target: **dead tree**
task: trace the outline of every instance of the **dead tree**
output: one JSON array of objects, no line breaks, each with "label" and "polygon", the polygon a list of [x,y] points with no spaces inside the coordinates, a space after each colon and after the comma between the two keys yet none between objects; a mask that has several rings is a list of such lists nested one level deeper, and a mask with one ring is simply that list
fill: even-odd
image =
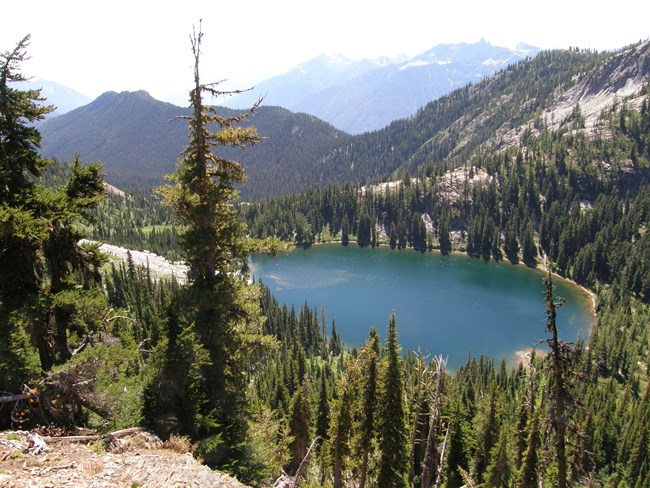
[{"label": "dead tree", "polygon": [[435,376],[435,390],[431,401],[429,425],[425,454],[422,464],[421,481],[421,488],[430,488],[437,466],[437,461],[436,457],[437,449],[436,439],[437,435],[437,428],[440,415],[441,396],[443,387],[443,382],[446,364],[446,361],[440,356],[434,358],[433,363],[435,363],[435,369],[432,374]]}]

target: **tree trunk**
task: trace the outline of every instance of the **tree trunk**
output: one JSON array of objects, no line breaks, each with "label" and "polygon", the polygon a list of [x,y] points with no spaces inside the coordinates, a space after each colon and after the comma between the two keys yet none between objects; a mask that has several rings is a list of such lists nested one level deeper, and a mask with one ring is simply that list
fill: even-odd
[{"label": "tree trunk", "polygon": [[422,463],[421,484],[421,488],[429,488],[432,482],[434,473],[436,469],[436,455],[437,449],[436,445],[437,427],[440,401],[442,386],[442,379],[444,372],[444,361],[440,357],[435,359],[436,363],[436,370],[434,373],[437,377],[435,397],[432,402],[430,413],[429,428],[424,458]]},{"label": "tree trunk", "polygon": [[439,462],[437,467],[437,471],[435,485],[436,488],[440,487],[442,482],[442,476],[446,446],[450,430],[450,425],[448,425],[445,436],[442,446],[440,454]]},{"label": "tree trunk", "polygon": [[54,364],[54,357],[52,347],[47,338],[47,329],[45,325],[48,316],[37,318],[32,324],[32,337],[37,348],[41,365],[41,369],[46,372],[51,370],[51,369]]},{"label": "tree trunk", "polygon": [[419,361],[416,380],[417,382],[417,389],[414,399],[416,407],[414,415],[413,423],[411,427],[410,439],[411,459],[409,463],[409,480],[413,479],[415,475],[415,459],[417,436],[418,429],[421,413],[422,415],[422,392],[424,388],[424,376],[426,373],[425,358],[419,355],[418,359]]},{"label": "tree trunk", "polygon": [[368,459],[369,455],[368,451],[364,451],[363,454],[362,458],[361,473],[360,477],[359,488],[365,488],[366,476],[367,478]]}]

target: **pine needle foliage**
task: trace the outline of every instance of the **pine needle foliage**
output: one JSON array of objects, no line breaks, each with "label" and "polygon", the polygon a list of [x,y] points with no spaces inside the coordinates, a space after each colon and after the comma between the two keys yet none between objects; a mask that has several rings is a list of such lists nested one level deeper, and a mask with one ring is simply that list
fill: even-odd
[{"label": "pine needle foliage", "polygon": [[[173,210],[181,226],[181,243],[188,266],[188,284],[179,294],[175,307],[176,313],[167,324],[170,332],[190,327],[196,338],[195,349],[206,356],[200,367],[200,378],[179,391],[182,397],[190,390],[197,404],[191,407],[203,427],[197,429],[194,421],[181,422],[178,428],[181,434],[188,433],[198,444],[198,452],[208,464],[239,474],[245,473],[247,427],[245,371],[251,344],[262,330],[258,288],[247,284],[241,274],[241,270],[252,247],[245,235],[245,226],[238,221],[234,208],[237,198],[236,185],[245,181],[244,169],[238,162],[218,157],[217,148],[225,146],[246,147],[261,140],[254,128],[237,126],[258,106],[238,117],[222,117],[204,102],[204,96],[217,96],[231,93],[217,90],[217,84],[201,84],[199,69],[203,34],[200,29],[190,36],[194,61],[194,87],[189,93],[193,115],[183,118],[189,122],[189,141],[175,173],[165,177],[170,183],[157,189],[165,204]],[[175,408],[167,401],[163,409]],[[171,361],[166,369],[174,367]]]},{"label": "pine needle foliage", "polygon": [[407,435],[405,425],[404,382],[400,349],[397,338],[395,313],[390,316],[385,349],[386,353],[380,382],[381,386],[380,406],[378,418],[379,444],[380,455],[378,481],[378,486],[387,487],[405,487],[408,470]]},{"label": "pine needle foliage", "polygon": [[81,246],[79,224],[94,222],[90,213],[104,197],[103,178],[100,163],[84,165],[75,157],[66,183],[57,188],[48,188],[36,180],[52,162],[38,155],[41,137],[34,124],[54,109],[45,104],[39,90],[21,90],[20,83],[28,80],[19,70],[21,63],[29,59],[26,53],[30,38],[28,34],[14,48],[0,55],[0,270],[0,369],[6,368],[13,373],[0,380],[0,389],[14,390],[29,377],[30,352],[22,339],[29,335],[32,349],[37,351],[41,369],[48,372],[54,365],[67,361],[72,355],[67,341],[93,329],[92,319],[77,320],[83,315],[82,309],[93,283],[99,281],[98,268],[103,261],[96,246]]}]

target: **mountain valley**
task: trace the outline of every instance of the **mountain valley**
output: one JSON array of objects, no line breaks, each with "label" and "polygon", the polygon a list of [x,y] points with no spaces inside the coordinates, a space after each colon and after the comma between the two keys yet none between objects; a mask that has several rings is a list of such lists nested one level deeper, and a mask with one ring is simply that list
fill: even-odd
[{"label": "mountain valley", "polygon": [[[440,46],[422,57],[357,65],[337,58],[319,61],[346,66],[330,77],[293,75],[296,104],[313,100],[343,115],[334,102],[363,102],[366,82],[373,90],[367,113],[386,107],[387,121],[369,131],[344,131],[313,115],[269,104],[251,111],[211,105],[214,86],[199,83],[201,32],[191,35],[196,77],[191,109],[160,102],[145,92],[106,92],[95,100],[48,120],[37,93],[10,88],[30,37],[0,56],[0,421],[0,457],[8,463],[0,483],[32,483],[41,472],[49,482],[73,483],[75,472],[93,480],[148,486],[149,473],[136,445],[166,443],[251,486],[393,487],[645,487],[650,479],[650,353],[650,39],[608,53],[576,49],[543,51],[468,80],[445,94],[407,84],[454,67],[447,53],[477,46]],[[216,477],[183,455],[155,469],[155,486],[172,483],[181,465],[213,482],[239,486],[235,479]],[[39,431],[49,443],[87,441],[89,445],[43,456]],[[302,261],[292,278],[283,278],[276,256],[290,252]],[[576,303],[585,335],[565,337]],[[525,298],[515,297],[514,273],[526,278],[532,292]],[[506,312],[514,316],[514,329],[527,335],[518,342],[502,327]],[[382,82],[399,81],[391,100],[379,102]],[[179,265],[171,277],[155,264],[161,255]],[[329,306],[335,288],[353,319]],[[369,269],[379,257],[391,262],[389,270],[372,276]],[[478,284],[492,296],[481,300],[469,298]],[[261,262],[274,289],[255,277]],[[411,112],[395,117],[391,101]],[[289,303],[281,303],[276,294],[295,292]],[[308,294],[319,287],[325,293],[313,303]],[[478,315],[457,322],[461,309]],[[509,53],[493,52],[488,59],[505,60]],[[356,269],[335,258],[357,259]],[[120,257],[109,260],[100,245]],[[409,271],[401,282],[393,270]],[[561,291],[560,280],[577,292]],[[495,349],[482,349],[495,336]],[[516,347],[517,361],[505,361]],[[453,364],[444,353],[455,348]],[[412,306],[413,297],[430,309]]]}]

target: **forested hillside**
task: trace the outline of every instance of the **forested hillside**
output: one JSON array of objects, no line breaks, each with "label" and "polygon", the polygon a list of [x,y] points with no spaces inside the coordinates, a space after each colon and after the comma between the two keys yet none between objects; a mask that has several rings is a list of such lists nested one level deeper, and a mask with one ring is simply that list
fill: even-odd
[{"label": "forested hillside", "polygon": [[[184,146],[187,135],[186,123],[180,118],[188,115],[189,109],[158,101],[145,92],[105,93],[94,101],[67,114],[46,121],[41,128],[43,140],[41,154],[67,161],[76,153],[84,159],[103,162],[107,183],[129,190],[139,189],[149,195],[153,187],[162,184],[162,175],[173,171]],[[323,174],[317,161],[338,141],[349,139],[348,135],[307,114],[294,114],[282,108],[260,106],[243,125],[253,124],[259,131],[262,140],[242,153],[236,148],[223,147],[218,150],[222,157],[245,160],[248,179],[247,185],[239,185],[243,198],[258,198],[287,193],[326,181],[331,175]],[[244,112],[220,107],[219,112],[225,117],[239,116]]]},{"label": "forested hillside", "polygon": [[[335,178],[299,194],[257,202],[237,203],[235,188],[246,176],[240,164],[213,153],[211,143],[256,144],[261,134],[240,122],[251,113],[224,116],[203,103],[215,87],[201,84],[198,73],[200,32],[192,46],[196,67],[186,149],[176,171],[157,192],[166,206],[137,195],[114,195],[105,201],[100,166],[75,160],[61,168],[37,155],[40,133],[29,124],[49,112],[38,92],[14,90],[4,82],[22,78],[19,68],[29,39],[0,57],[1,212],[0,217],[0,417],[1,426],[25,429],[45,425],[71,432],[79,425],[104,431],[141,424],[164,438],[183,435],[208,465],[230,472],[254,486],[271,486],[278,477],[304,486],[453,487],[482,485],[498,487],[581,486],[644,487],[649,483],[650,411],[650,276],[648,224],[650,213],[650,97],[648,43],[615,54],[550,51],[431,104],[409,120],[396,122],[384,130],[351,139],[320,161]],[[346,349],[326,311],[305,303],[299,310],[279,303],[262,284],[247,282],[246,257],[250,252],[280,252],[285,248],[276,238],[303,246],[336,239],[340,244],[465,252],[477,258],[541,264],[590,288],[596,295],[598,319],[589,337],[574,344],[561,341],[562,311],[550,272],[546,280],[546,341],[514,370],[487,357],[472,357],[452,375],[443,360],[400,349],[397,316],[386,317],[387,329],[370,329],[366,344]],[[92,233],[113,241],[151,243],[189,263],[187,284],[157,278],[131,261],[105,263],[96,246],[79,245],[79,238]]]},{"label": "forested hillside", "polygon": [[[536,357],[513,373],[485,358],[473,359],[443,385],[440,358],[430,363],[412,352],[405,358],[404,390],[411,410],[405,414],[395,410],[389,415],[404,419],[404,438],[391,440],[396,445],[407,445],[408,462],[400,465],[397,486],[413,481],[423,487],[440,483],[449,486],[483,483],[487,486],[537,486],[542,482],[557,486],[644,486],[648,481],[647,457],[648,446],[643,417],[647,415],[649,389],[648,365],[650,281],[648,226],[650,215],[650,85],[647,80],[647,54],[640,54],[641,63],[631,63],[628,79],[646,80],[629,91],[601,74],[621,71],[595,69],[571,90],[582,94],[560,121],[541,117],[521,131],[516,144],[506,142],[497,129],[476,152],[466,148],[467,159],[451,157],[412,168],[415,174],[387,184],[332,186],[240,208],[253,236],[277,235],[306,247],[319,242],[340,241],[342,245],[377,246],[465,252],[477,258],[503,260],[535,266],[541,263],[597,292],[599,321],[586,344],[561,344],[554,335],[561,326],[550,280],[546,299],[550,354],[545,358]],[[367,411],[367,402],[352,399],[353,392],[366,391],[369,371],[361,352],[350,362],[337,387],[339,397],[331,412],[329,450],[334,487],[366,478],[364,441],[367,418],[385,413],[382,401],[373,414]],[[583,114],[579,100],[589,101],[589,93],[612,93],[610,106],[598,99],[599,113]],[[373,481],[382,486],[382,447]],[[380,420],[375,417],[378,443],[385,439]],[[387,369],[379,389],[389,396]],[[611,63],[621,68],[621,57]],[[631,59],[640,59],[633,49]]]}]

